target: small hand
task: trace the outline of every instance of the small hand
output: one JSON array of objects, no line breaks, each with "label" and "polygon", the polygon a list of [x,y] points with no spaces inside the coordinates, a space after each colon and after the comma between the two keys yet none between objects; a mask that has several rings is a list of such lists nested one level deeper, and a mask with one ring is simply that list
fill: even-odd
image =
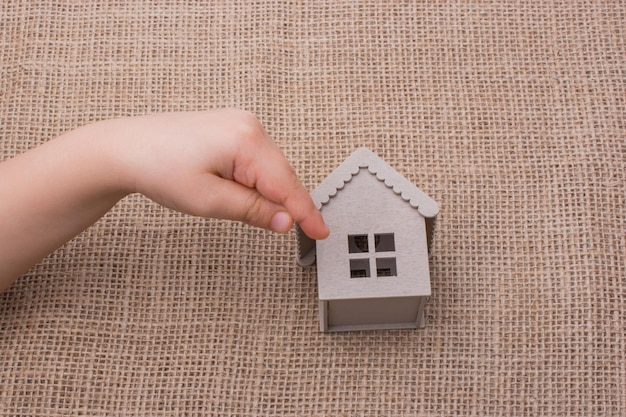
[{"label": "small hand", "polygon": [[296,220],[310,238],[322,239],[328,236],[329,232],[318,209],[314,205],[308,193],[279,149],[269,137],[256,117],[246,111],[227,109],[204,112],[170,113],[113,121],[126,124],[122,130],[119,125],[110,127],[121,131],[119,147],[125,150],[122,158],[127,168],[130,190],[141,193],[165,206],[191,215],[236,220],[281,233],[287,232]]},{"label": "small hand", "polygon": [[253,115],[239,110],[217,110],[207,112],[162,114],[150,116],[103,121],[79,128],[0,164],[0,291],[28,270],[32,265],[94,223],[128,193],[139,192],[163,205],[192,215],[237,220],[282,233],[287,232],[296,220],[310,238],[323,239],[330,233],[319,212],[287,161]]}]

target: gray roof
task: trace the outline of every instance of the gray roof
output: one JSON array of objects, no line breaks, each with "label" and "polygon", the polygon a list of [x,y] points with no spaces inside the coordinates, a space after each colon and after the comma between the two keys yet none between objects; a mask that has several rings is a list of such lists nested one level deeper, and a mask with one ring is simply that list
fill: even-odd
[{"label": "gray roof", "polygon": [[423,217],[428,218],[436,217],[439,211],[439,205],[422,191],[367,148],[359,148],[353,153],[322,182],[311,194],[312,198],[318,209],[329,202],[331,198],[349,182],[353,176],[357,174],[361,168],[367,168],[370,173],[376,175],[377,179],[382,181],[405,201],[419,212]]},{"label": "gray roof", "polygon": [[[426,219],[429,249],[436,217],[439,212],[439,205],[421,190],[405,178],[370,150],[365,148],[359,148],[353,153],[324,180],[310,195],[319,210],[332,199],[361,169],[366,169],[412,207]],[[311,265],[315,259],[315,241],[306,236],[297,226],[298,252],[298,263],[302,265]]]}]

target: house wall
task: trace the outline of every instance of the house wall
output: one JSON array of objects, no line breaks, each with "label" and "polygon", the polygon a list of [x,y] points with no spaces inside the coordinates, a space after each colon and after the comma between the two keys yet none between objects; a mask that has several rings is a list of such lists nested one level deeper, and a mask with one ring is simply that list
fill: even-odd
[{"label": "house wall", "polygon": [[[321,210],[325,220],[329,225],[332,234],[325,240],[317,242],[317,262],[320,296],[322,300],[430,295],[430,279],[429,275],[425,225],[423,217],[398,195],[365,169],[361,169]],[[350,271],[348,251],[348,234],[394,233],[396,253],[397,276],[372,278],[350,278]]]}]

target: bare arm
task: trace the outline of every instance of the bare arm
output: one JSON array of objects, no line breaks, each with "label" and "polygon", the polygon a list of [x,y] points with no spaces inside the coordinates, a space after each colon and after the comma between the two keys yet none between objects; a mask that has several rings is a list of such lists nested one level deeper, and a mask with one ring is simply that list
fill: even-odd
[{"label": "bare arm", "polygon": [[0,164],[0,290],[4,289],[41,259],[95,222],[127,194],[139,192],[167,207],[197,216],[231,219],[283,233],[290,229],[294,221],[298,221],[309,236],[318,239],[325,238],[329,232],[308,194],[283,156],[254,116],[240,110],[217,110],[209,112],[175,113],[105,121],[79,128],[41,146]]}]

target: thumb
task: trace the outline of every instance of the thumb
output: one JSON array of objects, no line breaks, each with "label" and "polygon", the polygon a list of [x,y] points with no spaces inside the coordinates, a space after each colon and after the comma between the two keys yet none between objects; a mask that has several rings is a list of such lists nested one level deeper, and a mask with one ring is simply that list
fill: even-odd
[{"label": "thumb", "polygon": [[211,176],[210,183],[201,180],[197,188],[199,198],[195,200],[202,203],[202,207],[189,214],[232,220],[241,221],[252,226],[259,227],[279,233],[285,233],[290,230],[294,222],[293,218],[282,205],[272,202],[262,195],[255,189],[249,188],[232,180]]}]

